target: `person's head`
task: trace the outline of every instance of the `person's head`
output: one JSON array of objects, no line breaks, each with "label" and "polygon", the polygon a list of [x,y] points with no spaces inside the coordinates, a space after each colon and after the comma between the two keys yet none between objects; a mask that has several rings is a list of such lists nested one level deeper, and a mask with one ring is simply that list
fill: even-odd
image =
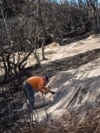
[{"label": "person's head", "polygon": [[48,76],[42,76],[43,79],[46,84],[48,81]]}]

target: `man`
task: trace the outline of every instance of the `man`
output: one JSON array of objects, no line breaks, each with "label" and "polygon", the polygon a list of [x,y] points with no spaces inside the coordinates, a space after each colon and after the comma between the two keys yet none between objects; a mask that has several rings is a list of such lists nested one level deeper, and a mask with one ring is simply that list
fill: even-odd
[{"label": "man", "polygon": [[41,76],[43,77],[38,76],[35,76],[31,77],[24,81],[24,91],[26,95],[29,100],[29,102],[32,107],[33,110],[34,108],[34,90],[39,91],[42,93],[46,93],[45,94],[49,92],[53,94],[54,94],[54,92],[50,90],[50,89],[45,86],[48,81],[48,77],[46,76]]}]

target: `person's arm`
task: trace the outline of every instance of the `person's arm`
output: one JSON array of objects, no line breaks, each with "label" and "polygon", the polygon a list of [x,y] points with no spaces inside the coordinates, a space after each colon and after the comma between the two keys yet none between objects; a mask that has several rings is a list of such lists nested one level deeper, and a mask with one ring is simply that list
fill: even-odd
[{"label": "person's arm", "polygon": [[38,87],[37,87],[40,92],[45,93],[49,92],[53,94],[56,93],[52,91],[47,87],[45,86],[43,80],[40,80],[38,83]]},{"label": "person's arm", "polygon": [[50,93],[54,94],[56,93],[50,90],[50,89],[45,86],[42,87],[42,88],[45,92],[44,93],[50,92]]}]

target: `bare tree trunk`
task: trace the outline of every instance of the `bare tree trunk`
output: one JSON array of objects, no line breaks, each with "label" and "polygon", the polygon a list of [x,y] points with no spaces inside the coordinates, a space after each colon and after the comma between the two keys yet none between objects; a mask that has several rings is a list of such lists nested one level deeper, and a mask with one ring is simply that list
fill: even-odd
[{"label": "bare tree trunk", "polygon": [[93,27],[93,33],[96,34],[100,33],[100,19],[98,7],[98,2],[90,0],[87,0],[88,5],[91,12],[92,21]]},{"label": "bare tree trunk", "polygon": [[45,39],[45,35],[43,38],[42,47],[42,60],[46,60],[44,50]]},{"label": "bare tree trunk", "polygon": [[43,33],[42,37],[43,35],[42,46],[42,59],[45,60],[46,59],[45,56],[44,49],[45,41],[46,33],[43,21],[42,14],[40,13],[42,13],[41,9],[40,5],[41,7],[41,2],[42,1],[38,0],[38,10],[39,16],[40,20],[39,18],[40,21],[38,22],[40,22],[42,26]]}]

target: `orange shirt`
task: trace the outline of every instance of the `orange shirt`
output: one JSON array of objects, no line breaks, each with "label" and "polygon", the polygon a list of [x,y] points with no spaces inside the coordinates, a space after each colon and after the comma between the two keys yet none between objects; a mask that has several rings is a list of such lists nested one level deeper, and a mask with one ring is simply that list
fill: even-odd
[{"label": "orange shirt", "polygon": [[25,81],[32,86],[32,88],[41,92],[51,92],[45,85],[45,80],[44,82],[43,77],[35,76],[29,78]]}]

